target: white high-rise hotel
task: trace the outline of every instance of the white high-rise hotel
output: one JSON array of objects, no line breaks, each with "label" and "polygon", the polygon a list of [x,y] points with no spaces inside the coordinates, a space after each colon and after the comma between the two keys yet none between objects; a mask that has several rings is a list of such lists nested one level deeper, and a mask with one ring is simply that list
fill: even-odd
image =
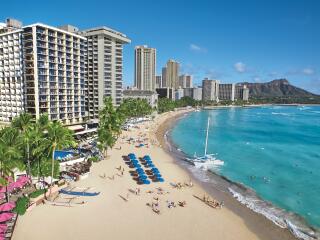
[{"label": "white high-rise hotel", "polygon": [[[8,33],[3,26],[4,33],[0,35],[1,42],[0,49],[0,58],[3,59],[0,63],[0,68],[2,68],[1,80],[1,92],[4,88],[4,93],[1,93],[1,110],[0,121],[7,122],[23,111],[27,111],[37,118],[42,114],[46,113],[51,120],[60,120],[65,124],[73,124],[82,122],[85,115],[84,80],[84,56],[86,39],[78,35],[67,32],[60,29],[37,23],[29,26],[21,27],[21,25],[15,25],[15,29],[9,29]],[[11,28],[9,20],[7,26]]]},{"label": "white high-rise hotel", "polygon": [[30,113],[37,118],[46,112],[51,120],[61,120],[63,124],[71,125],[83,122],[87,119],[97,118],[105,96],[112,96],[115,105],[121,104],[122,96],[122,45],[131,41],[120,33],[104,27],[87,30],[80,33],[76,28],[68,26],[61,29],[38,23],[22,27],[21,23],[15,20],[7,20],[6,24],[0,24],[0,122],[9,122],[20,113],[25,111]]},{"label": "white high-rise hotel", "polygon": [[144,90],[155,91],[156,85],[156,49],[152,48],[147,47],[149,46],[143,45],[145,46],[136,46],[135,51],[135,87],[140,90]]}]

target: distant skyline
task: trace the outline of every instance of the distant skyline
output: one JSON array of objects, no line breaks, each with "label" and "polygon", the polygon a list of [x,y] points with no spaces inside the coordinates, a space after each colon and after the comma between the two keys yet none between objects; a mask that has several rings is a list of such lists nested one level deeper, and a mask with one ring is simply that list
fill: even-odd
[{"label": "distant skyline", "polygon": [[320,95],[320,1],[314,0],[299,0],[283,1],[267,0],[256,1],[252,0],[236,1],[227,0],[223,1],[207,1],[199,0],[192,3],[183,1],[123,1],[119,2],[111,1],[65,1],[57,0],[53,2],[36,1],[22,1],[13,0],[1,2],[0,15],[0,23],[9,17],[15,18],[22,21],[25,25],[37,22],[55,26],[70,24],[82,29],[105,25],[126,34],[133,42],[124,47],[124,85],[134,85],[134,46],[139,45],[146,45],[157,49],[157,75],[161,75],[161,69],[168,59],[174,59],[181,63],[181,73],[193,74],[194,78],[194,85],[200,84],[202,79],[206,77],[219,80],[226,83],[247,81],[252,82],[264,82],[279,78],[286,78],[293,84]]}]

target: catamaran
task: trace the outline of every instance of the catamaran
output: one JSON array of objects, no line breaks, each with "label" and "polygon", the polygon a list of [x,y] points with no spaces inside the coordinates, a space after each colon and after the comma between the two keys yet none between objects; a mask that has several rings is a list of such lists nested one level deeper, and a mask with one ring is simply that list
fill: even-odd
[{"label": "catamaran", "polygon": [[207,152],[208,138],[209,132],[210,118],[208,118],[206,134],[205,145],[204,155],[202,156],[196,156],[196,154],[195,153],[194,158],[186,158],[186,160],[194,165],[198,168],[203,168],[207,169],[207,168],[216,166],[220,166],[224,165],[224,162],[221,160],[215,158],[215,154],[208,154]]}]

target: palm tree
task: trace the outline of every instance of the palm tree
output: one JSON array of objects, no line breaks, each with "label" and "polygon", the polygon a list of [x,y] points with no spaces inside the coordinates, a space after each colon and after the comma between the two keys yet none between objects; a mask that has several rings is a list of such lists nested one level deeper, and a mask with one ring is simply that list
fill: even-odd
[{"label": "palm tree", "polygon": [[23,113],[18,116],[19,117],[14,118],[12,122],[12,126],[18,130],[19,130],[22,136],[22,140],[25,148],[25,155],[27,162],[27,170],[28,168],[27,174],[29,175],[31,174],[30,161],[30,142],[32,138],[33,133],[32,128],[32,115],[28,113]]},{"label": "palm tree", "polygon": [[117,138],[121,132],[121,126],[123,122],[123,117],[113,106],[111,97],[108,97],[104,99],[104,108],[100,111],[99,116],[99,120],[98,139],[100,143],[101,148],[105,151],[105,156],[107,153],[107,148],[109,147],[113,147],[117,139]]},{"label": "palm tree", "polygon": [[[22,170],[24,169],[24,164],[21,158],[22,154],[21,153],[20,144],[21,142],[19,138],[19,131],[14,128],[8,127],[0,130],[0,175],[1,183],[7,187],[8,182],[6,181],[9,177],[14,175],[13,170],[17,168],[17,169]],[[6,198],[9,202],[9,195],[6,190]]]},{"label": "palm tree", "polygon": [[75,145],[76,144],[73,136],[71,131],[67,128],[63,127],[61,123],[57,121],[50,123],[47,128],[47,133],[46,140],[49,146],[50,146],[50,150],[49,154],[51,154],[51,166],[51,186],[52,186],[54,174],[54,154],[57,149],[62,149],[70,147]]}]

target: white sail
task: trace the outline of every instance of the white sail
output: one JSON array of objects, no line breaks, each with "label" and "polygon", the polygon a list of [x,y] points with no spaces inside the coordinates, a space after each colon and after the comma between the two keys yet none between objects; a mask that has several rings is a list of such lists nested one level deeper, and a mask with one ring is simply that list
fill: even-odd
[{"label": "white sail", "polygon": [[202,168],[207,169],[211,167],[224,165],[224,162],[221,160],[216,159],[214,156],[214,154],[208,154],[207,152],[208,140],[209,132],[210,118],[208,118],[206,133],[205,146],[204,152],[204,156],[197,157],[195,153],[195,155],[193,159],[187,158],[185,159],[189,162],[190,162],[198,168]]}]

